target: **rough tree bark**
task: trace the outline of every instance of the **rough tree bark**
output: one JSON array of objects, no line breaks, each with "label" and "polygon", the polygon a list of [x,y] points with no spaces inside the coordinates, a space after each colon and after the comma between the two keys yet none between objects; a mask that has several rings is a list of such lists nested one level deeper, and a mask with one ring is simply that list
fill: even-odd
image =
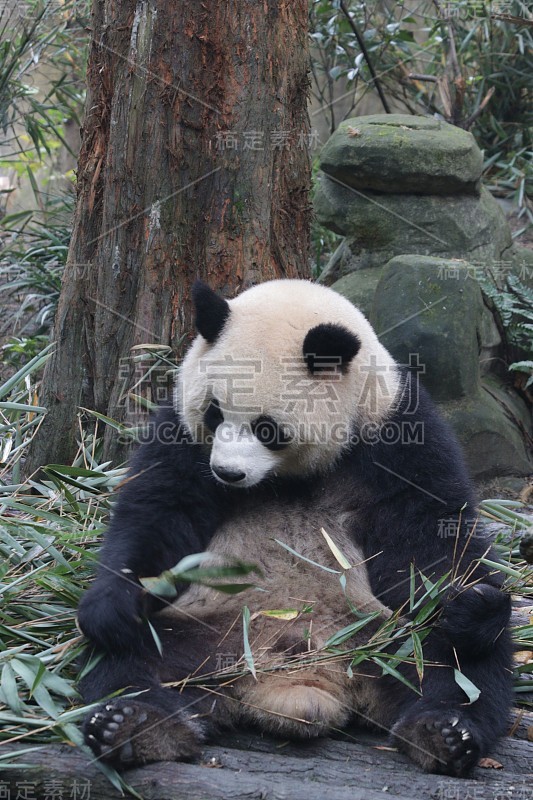
[{"label": "rough tree bark", "polygon": [[[453,800],[531,800],[531,743],[526,740],[529,717],[521,725],[520,738],[506,738],[498,744],[492,756],[504,769],[476,768],[471,780],[421,772],[405,757],[385,746],[386,736],[374,736],[360,729],[353,729],[348,741],[321,739],[290,743],[247,732],[233,733],[225,732],[220,743],[206,746],[200,763],[158,763],[127,771],[123,778],[142,797],[152,800],[196,800],[207,798],[214,800],[321,800],[327,797],[343,800],[409,800],[413,798],[449,798]],[[84,752],[70,745],[48,745],[16,756],[22,745],[5,743],[2,752],[6,756],[13,751],[6,770],[0,765],[0,788],[4,788],[3,797],[49,800],[54,797],[94,800],[118,800],[125,795],[115,789]],[[53,781],[60,793],[53,795],[50,790]],[[22,793],[22,783],[28,787],[26,795]]]},{"label": "rough tree bark", "polygon": [[[148,342],[172,345],[175,350],[192,325],[189,299],[191,282],[198,276],[228,296],[243,287],[274,277],[305,277],[308,273],[309,205],[308,118],[306,108],[308,80],[307,0],[205,0],[191,3],[172,0],[93,0],[93,37],[88,66],[88,98],[78,169],[78,193],[73,235],[55,326],[56,351],[46,368],[40,401],[49,410],[27,462],[28,472],[46,463],[69,461],[75,448],[80,405],[123,421],[125,374],[132,346]],[[120,455],[113,437],[107,436],[105,457]]]}]

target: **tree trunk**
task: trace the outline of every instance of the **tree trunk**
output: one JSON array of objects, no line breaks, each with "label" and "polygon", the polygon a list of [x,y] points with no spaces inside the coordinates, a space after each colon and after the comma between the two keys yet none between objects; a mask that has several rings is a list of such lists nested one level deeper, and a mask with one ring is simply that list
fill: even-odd
[{"label": "tree trunk", "polygon": [[[141,797],[152,800],[286,800],[323,800],[329,796],[338,800],[411,800],[415,798],[462,800],[531,800],[531,743],[524,738],[507,738],[498,743],[491,755],[504,769],[476,768],[471,780],[424,773],[405,757],[386,746],[385,732],[378,736],[353,728],[344,741],[324,738],[300,742],[284,742],[249,732],[226,732],[215,742],[204,748],[200,763],[156,763],[126,771],[122,777]],[[125,795],[115,788],[84,751],[67,745],[42,745],[33,751],[16,753],[29,745],[16,744],[3,743],[2,753],[5,758],[12,752],[5,769],[0,761],[0,797],[13,799],[26,797],[30,800],[120,800]],[[23,785],[30,787],[24,794]]]},{"label": "tree trunk", "polygon": [[[307,110],[308,64],[306,0],[206,0],[188,3],[174,0],[93,0],[94,32],[88,67],[88,98],[78,169],[78,195],[73,234],[55,326],[56,351],[46,367],[40,401],[49,411],[28,458],[28,473],[45,463],[69,461],[75,450],[80,405],[123,421],[129,420],[124,390],[132,380],[131,347],[143,343],[170,344],[176,352],[191,327],[190,286],[198,276],[227,296],[258,281],[280,277],[308,276],[309,215],[308,189],[310,181]],[[109,429],[105,441],[105,458],[116,458],[123,453]]]}]

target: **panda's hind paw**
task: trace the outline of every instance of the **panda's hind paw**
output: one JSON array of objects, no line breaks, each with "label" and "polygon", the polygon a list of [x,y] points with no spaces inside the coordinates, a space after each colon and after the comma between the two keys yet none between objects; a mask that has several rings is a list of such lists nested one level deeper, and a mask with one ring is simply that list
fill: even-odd
[{"label": "panda's hind paw", "polygon": [[99,759],[110,762],[117,766],[126,767],[158,761],[169,760],[189,760],[196,757],[200,754],[201,731],[198,725],[189,719],[179,710],[166,714],[160,709],[147,703],[118,698],[102,705],[86,718],[84,729],[85,741]]},{"label": "panda's hind paw", "polygon": [[393,733],[396,743],[401,751],[407,754],[426,771],[460,777],[466,776],[479,760],[480,751],[472,725],[458,713],[437,710],[424,712],[416,719],[411,718],[402,720],[394,726]]},{"label": "panda's hind paw", "polygon": [[428,743],[430,752],[434,752],[438,762],[436,766],[437,771],[456,776],[462,776],[468,773],[477,762],[479,758],[479,748],[467,723],[462,723],[458,715],[436,717],[426,721],[425,726],[428,733]]}]

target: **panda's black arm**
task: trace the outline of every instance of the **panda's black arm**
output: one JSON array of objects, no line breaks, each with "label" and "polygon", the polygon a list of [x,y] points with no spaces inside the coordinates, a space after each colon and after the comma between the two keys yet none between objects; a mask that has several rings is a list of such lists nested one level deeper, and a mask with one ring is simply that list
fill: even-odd
[{"label": "panda's black arm", "polygon": [[100,555],[100,566],[95,582],[82,598],[78,613],[79,626],[89,639],[103,649],[114,652],[121,649],[134,648],[139,644],[143,618],[152,604],[139,583],[139,577],[155,576],[172,567],[185,556],[205,549],[219,521],[220,500],[216,500],[217,487],[210,477],[207,458],[197,445],[192,444],[172,409],[161,409],[152,422],[148,439],[139,449],[132,460],[127,480],[121,488]]},{"label": "panda's black arm", "polygon": [[[400,608],[409,598],[411,569],[413,564],[420,585],[420,573],[433,580],[447,573],[468,576],[468,582],[480,581],[487,587],[483,595],[462,592],[461,600],[453,605],[474,619],[477,613],[493,619],[495,627],[507,619],[509,612],[509,598],[500,592],[502,576],[479,562],[491,545],[483,533],[483,524],[478,520],[474,493],[461,450],[450,427],[440,418],[427,395],[421,387],[417,413],[407,415],[400,409],[390,424],[403,435],[399,438],[383,435],[378,443],[356,447],[350,456],[352,472],[363,482],[364,494],[372,499],[360,516],[363,522],[354,535],[363,548],[372,589],[382,602],[392,608]],[[465,608],[471,599],[476,609]],[[447,600],[455,596],[454,591],[448,593]],[[411,436],[414,429],[420,434],[416,437]]]},{"label": "panda's black arm", "polygon": [[[420,496],[413,487],[406,487],[395,496],[373,504],[365,518],[364,532],[358,538],[363,547],[370,582],[374,595],[388,607],[408,616],[412,568],[414,572],[417,599],[423,596],[424,588],[421,575],[433,582],[443,575],[451,575],[444,583],[436,629],[443,637],[444,650],[433,653],[435,659],[443,657],[447,642],[461,659],[484,657],[496,647],[504,652],[502,658],[510,659],[509,648],[502,633],[508,627],[511,610],[511,596],[501,590],[503,575],[478,561],[486,554],[491,561],[499,560],[494,553],[488,552],[491,543],[481,535],[481,527],[474,517],[461,510],[463,503],[447,506]],[[411,616],[418,614],[421,608],[415,608]]]},{"label": "panda's black arm", "polygon": [[[365,534],[362,540],[365,558],[369,559],[367,566],[372,587],[379,599],[391,608],[398,608],[409,599],[412,566],[414,567],[417,586],[421,586],[421,574],[433,582],[445,574],[450,574],[450,581],[460,587],[465,582],[469,585],[480,581],[496,588],[503,584],[502,575],[478,561],[484,556],[492,560],[498,560],[490,551],[490,541],[475,534],[476,518],[460,512],[460,506],[455,509],[442,509],[422,501],[416,509],[414,504],[419,502],[411,490],[407,490],[397,499],[383,503],[376,503],[365,518]],[[396,531],[396,540],[391,534]]]}]

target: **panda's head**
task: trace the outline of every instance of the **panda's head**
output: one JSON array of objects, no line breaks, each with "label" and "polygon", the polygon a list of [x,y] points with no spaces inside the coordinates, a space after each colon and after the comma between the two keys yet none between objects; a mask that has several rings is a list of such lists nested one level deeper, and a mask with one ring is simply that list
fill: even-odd
[{"label": "panda's head", "polygon": [[305,476],[330,469],[366,424],[377,426],[391,414],[399,386],[399,375],[394,361],[378,340],[367,320],[351,303],[333,290],[302,280],[277,280],[258,285],[227,302],[199,281],[193,289],[198,334],[183,361],[176,390],[176,408],[193,439],[210,447],[210,467],[216,480],[238,487],[252,487],[268,477]]}]

